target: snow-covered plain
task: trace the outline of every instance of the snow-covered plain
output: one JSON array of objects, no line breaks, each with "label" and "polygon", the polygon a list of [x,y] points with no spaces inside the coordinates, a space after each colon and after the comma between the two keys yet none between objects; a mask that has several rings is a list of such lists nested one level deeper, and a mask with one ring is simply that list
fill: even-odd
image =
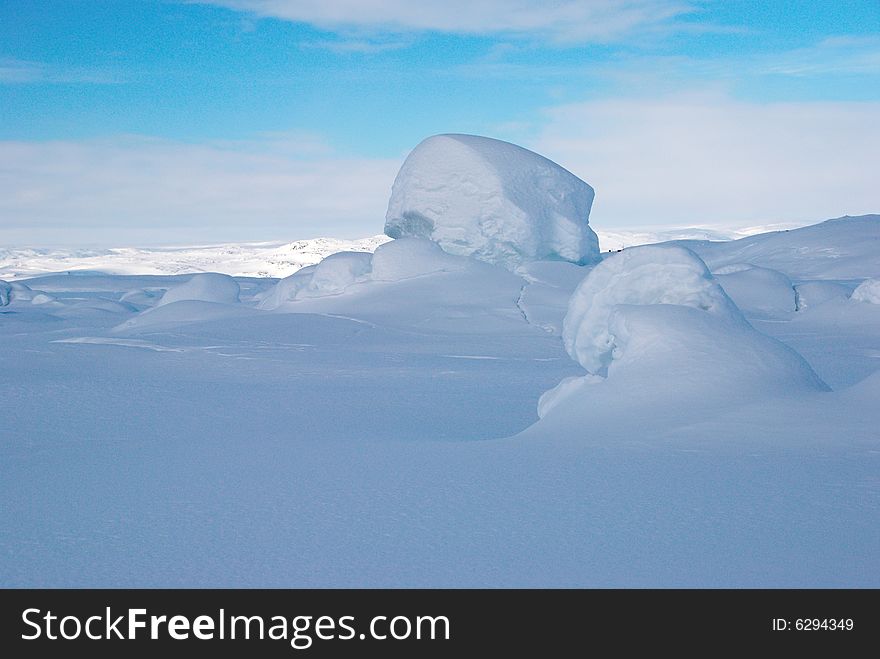
[{"label": "snow-covered plain", "polygon": [[[880,216],[864,216],[726,242],[687,241],[611,253],[595,268],[558,261],[527,263],[514,270],[443,252],[416,238],[383,245],[375,255],[340,255],[287,280],[254,276],[190,278],[193,271],[260,274],[258,251],[249,251],[240,268],[204,252],[128,255],[107,268],[107,253],[79,271],[71,253],[4,253],[0,313],[0,586],[527,586],[880,586],[880,309],[871,280],[880,278]],[[277,278],[309,264],[287,254]]]}]

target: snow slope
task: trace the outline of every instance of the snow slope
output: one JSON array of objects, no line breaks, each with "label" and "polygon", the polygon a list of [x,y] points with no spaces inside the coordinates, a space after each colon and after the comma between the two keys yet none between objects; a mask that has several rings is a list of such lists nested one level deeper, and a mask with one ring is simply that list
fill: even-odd
[{"label": "snow slope", "polygon": [[[746,263],[788,276],[807,305],[758,313],[737,306],[694,256],[676,247],[625,250],[595,267],[560,262],[530,263],[514,271],[472,259],[441,256],[417,240],[390,244],[361,265],[324,263],[332,285],[303,298],[295,293],[314,278],[317,266],[281,287],[275,279],[236,277],[239,298],[183,299],[157,307],[164,294],[190,282],[190,275],[55,274],[10,282],[30,288],[0,308],[0,385],[4,402],[0,441],[0,586],[180,586],[305,587],[380,586],[669,587],[880,586],[880,436],[880,306],[849,297],[880,259],[865,219],[855,218],[753,239],[747,255],[738,243],[697,245],[696,253],[724,255],[708,269]],[[567,353],[562,334],[573,291],[595,287],[596,295],[577,297],[577,330],[585,329],[589,356],[599,336],[615,337],[607,372],[591,375]],[[578,384],[538,419],[538,400],[562,381]],[[673,271],[685,273],[673,298],[651,287]],[[821,240],[842,250],[835,260],[822,255]]]},{"label": "snow slope", "polygon": [[688,241],[684,243],[704,260],[713,272],[724,266],[746,263],[780,271],[793,280],[829,279],[838,280],[849,280],[880,276],[880,261],[877,257],[880,240],[880,215],[866,215],[857,217],[844,217],[801,228],[756,235],[729,242]]}]

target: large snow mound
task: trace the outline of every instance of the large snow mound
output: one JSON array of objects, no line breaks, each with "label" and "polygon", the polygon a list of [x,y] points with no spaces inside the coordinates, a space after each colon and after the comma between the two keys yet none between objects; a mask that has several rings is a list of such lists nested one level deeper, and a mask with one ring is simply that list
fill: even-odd
[{"label": "large snow mound", "polygon": [[856,301],[865,302],[876,304],[880,304],[880,279],[868,279],[861,283],[852,293],[851,298]]},{"label": "large snow mound", "polygon": [[240,286],[230,275],[214,273],[200,273],[194,275],[187,281],[172,288],[168,289],[156,306],[161,306],[180,301],[199,301],[231,304],[239,302]]},{"label": "large snow mound", "polygon": [[379,246],[373,255],[371,278],[376,281],[396,281],[438,272],[460,271],[468,266],[465,258],[452,255],[446,252],[435,243],[424,239],[410,238],[399,238]]},{"label": "large snow mound", "polygon": [[702,261],[692,252],[682,247],[668,246],[642,246],[617,253],[596,266],[584,279],[572,295],[563,324],[563,340],[570,355],[590,373],[603,374],[622,346],[611,322],[618,305],[678,305],[692,307],[740,322],[744,322],[738,309],[714,279]]},{"label": "large snow mound", "polygon": [[562,260],[582,264],[594,262],[599,258],[598,240],[588,223],[594,192],[591,186],[557,164],[527,149],[502,141],[473,135],[445,134],[427,138],[408,155],[395,180],[386,216],[385,233],[392,238],[410,237],[431,239],[448,252],[510,267],[534,260]]},{"label": "large snow mound", "polygon": [[759,314],[772,314],[782,312],[792,312],[796,310],[796,295],[791,281],[785,274],[772,269],[746,264],[733,264],[718,269],[714,273],[716,279],[728,295],[743,312]]},{"label": "large snow mound", "polygon": [[568,353],[590,373],[586,377],[566,379],[542,396],[537,410],[542,419],[553,411],[557,418],[609,413],[613,409],[620,415],[650,408],[657,414],[679,414],[675,410],[694,405],[701,409],[720,409],[792,393],[827,390],[827,386],[799,354],[784,344],[755,330],[711,275],[702,260],[687,249],[671,246],[650,246],[630,249],[611,257],[591,271],[573,294],[563,325],[563,337]]},{"label": "large snow mound", "polygon": [[298,293],[298,297],[334,295],[344,292],[347,287],[356,282],[364,279],[370,274],[372,254],[362,252],[339,252],[325,258],[317,264],[306,286]]},{"label": "large snow mound", "polygon": [[570,414],[608,413],[615,409],[618,415],[645,413],[648,407],[674,416],[684,409],[720,409],[739,406],[759,400],[828,390],[826,385],[799,354],[784,344],[755,330],[745,321],[689,306],[658,304],[656,305],[618,305],[607,320],[607,332],[614,342],[614,358],[607,370],[607,378],[592,374],[579,378],[568,378],[539,398],[538,413],[542,419],[558,406]]}]

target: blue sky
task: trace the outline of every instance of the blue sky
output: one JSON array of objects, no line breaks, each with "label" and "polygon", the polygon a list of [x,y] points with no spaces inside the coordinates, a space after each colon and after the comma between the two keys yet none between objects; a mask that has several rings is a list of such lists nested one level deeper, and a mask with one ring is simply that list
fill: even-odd
[{"label": "blue sky", "polygon": [[428,135],[444,132],[476,133],[514,141],[563,164],[597,188],[592,224],[613,227],[811,222],[838,215],[880,211],[876,173],[880,167],[880,1],[768,1],[608,0],[586,1],[480,0],[412,3],[396,0],[55,1],[0,1],[0,244],[141,244],[301,238],[322,235],[353,237],[380,233],[391,181],[407,151]]}]

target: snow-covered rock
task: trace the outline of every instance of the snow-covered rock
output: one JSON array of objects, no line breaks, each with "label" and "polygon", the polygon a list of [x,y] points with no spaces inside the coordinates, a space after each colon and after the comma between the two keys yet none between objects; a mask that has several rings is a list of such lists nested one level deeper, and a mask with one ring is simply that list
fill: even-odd
[{"label": "snow-covered rock", "polygon": [[671,246],[645,246],[617,253],[592,270],[573,294],[563,325],[563,337],[568,353],[590,373],[585,377],[564,380],[539,399],[539,415],[543,418],[559,407],[576,416],[614,409],[620,414],[634,413],[636,409],[647,405],[674,415],[664,401],[675,401],[675,406],[699,406],[719,408],[741,405],[755,400],[807,391],[822,391],[828,389],[804,359],[788,346],[759,332],[748,323],[699,258],[687,249]]},{"label": "snow-covered rock", "polygon": [[331,295],[343,293],[347,287],[356,282],[364,279],[370,274],[372,254],[364,252],[339,252],[325,258],[317,264],[306,286],[296,296],[303,297]]},{"label": "snow-covered rock", "polygon": [[201,301],[230,304],[239,303],[240,285],[230,276],[216,273],[200,273],[192,276],[188,281],[168,289],[156,306],[161,306],[180,301]]},{"label": "snow-covered rock", "polygon": [[618,356],[622,348],[612,321],[619,305],[653,305],[662,304],[692,307],[742,323],[740,312],[718,284],[699,257],[685,248],[670,246],[643,246],[615,254],[596,266],[577,288],[571,298],[563,324],[563,338],[568,353],[590,373],[603,374],[612,360]]},{"label": "snow-covered rock", "polygon": [[262,294],[258,296],[257,303],[258,308],[266,310],[274,310],[286,303],[294,300],[299,292],[308,285],[312,278],[316,266],[312,265],[302,268],[293,274],[278,281],[274,286],[270,288]]},{"label": "snow-covered rock", "polygon": [[467,256],[512,268],[529,261],[549,259],[585,264],[597,261],[599,257],[598,239],[588,223],[594,192],[589,185],[557,164],[531,151],[503,141],[471,135],[446,134],[430,137],[422,142],[409,154],[395,180],[386,216],[385,233],[392,238],[411,237],[430,239],[452,254]]},{"label": "snow-covered rock", "polygon": [[57,299],[55,297],[44,292],[38,291],[33,291],[34,295],[30,299],[31,303],[35,305],[41,305],[50,303],[55,301]]},{"label": "snow-covered rock", "polygon": [[732,264],[715,270],[714,274],[718,282],[741,310],[748,313],[769,314],[784,312],[792,312],[796,310],[796,296],[791,280],[784,274],[776,270],[747,264]]},{"label": "snow-covered rock", "polygon": [[856,301],[876,304],[880,304],[880,279],[867,279],[858,286],[852,293],[851,298]]},{"label": "snow-covered rock", "polygon": [[449,254],[442,249],[435,243],[428,240],[416,238],[398,238],[377,247],[372,259],[372,271],[371,278],[375,281],[395,281],[437,272],[463,270],[467,264],[467,259]]}]

